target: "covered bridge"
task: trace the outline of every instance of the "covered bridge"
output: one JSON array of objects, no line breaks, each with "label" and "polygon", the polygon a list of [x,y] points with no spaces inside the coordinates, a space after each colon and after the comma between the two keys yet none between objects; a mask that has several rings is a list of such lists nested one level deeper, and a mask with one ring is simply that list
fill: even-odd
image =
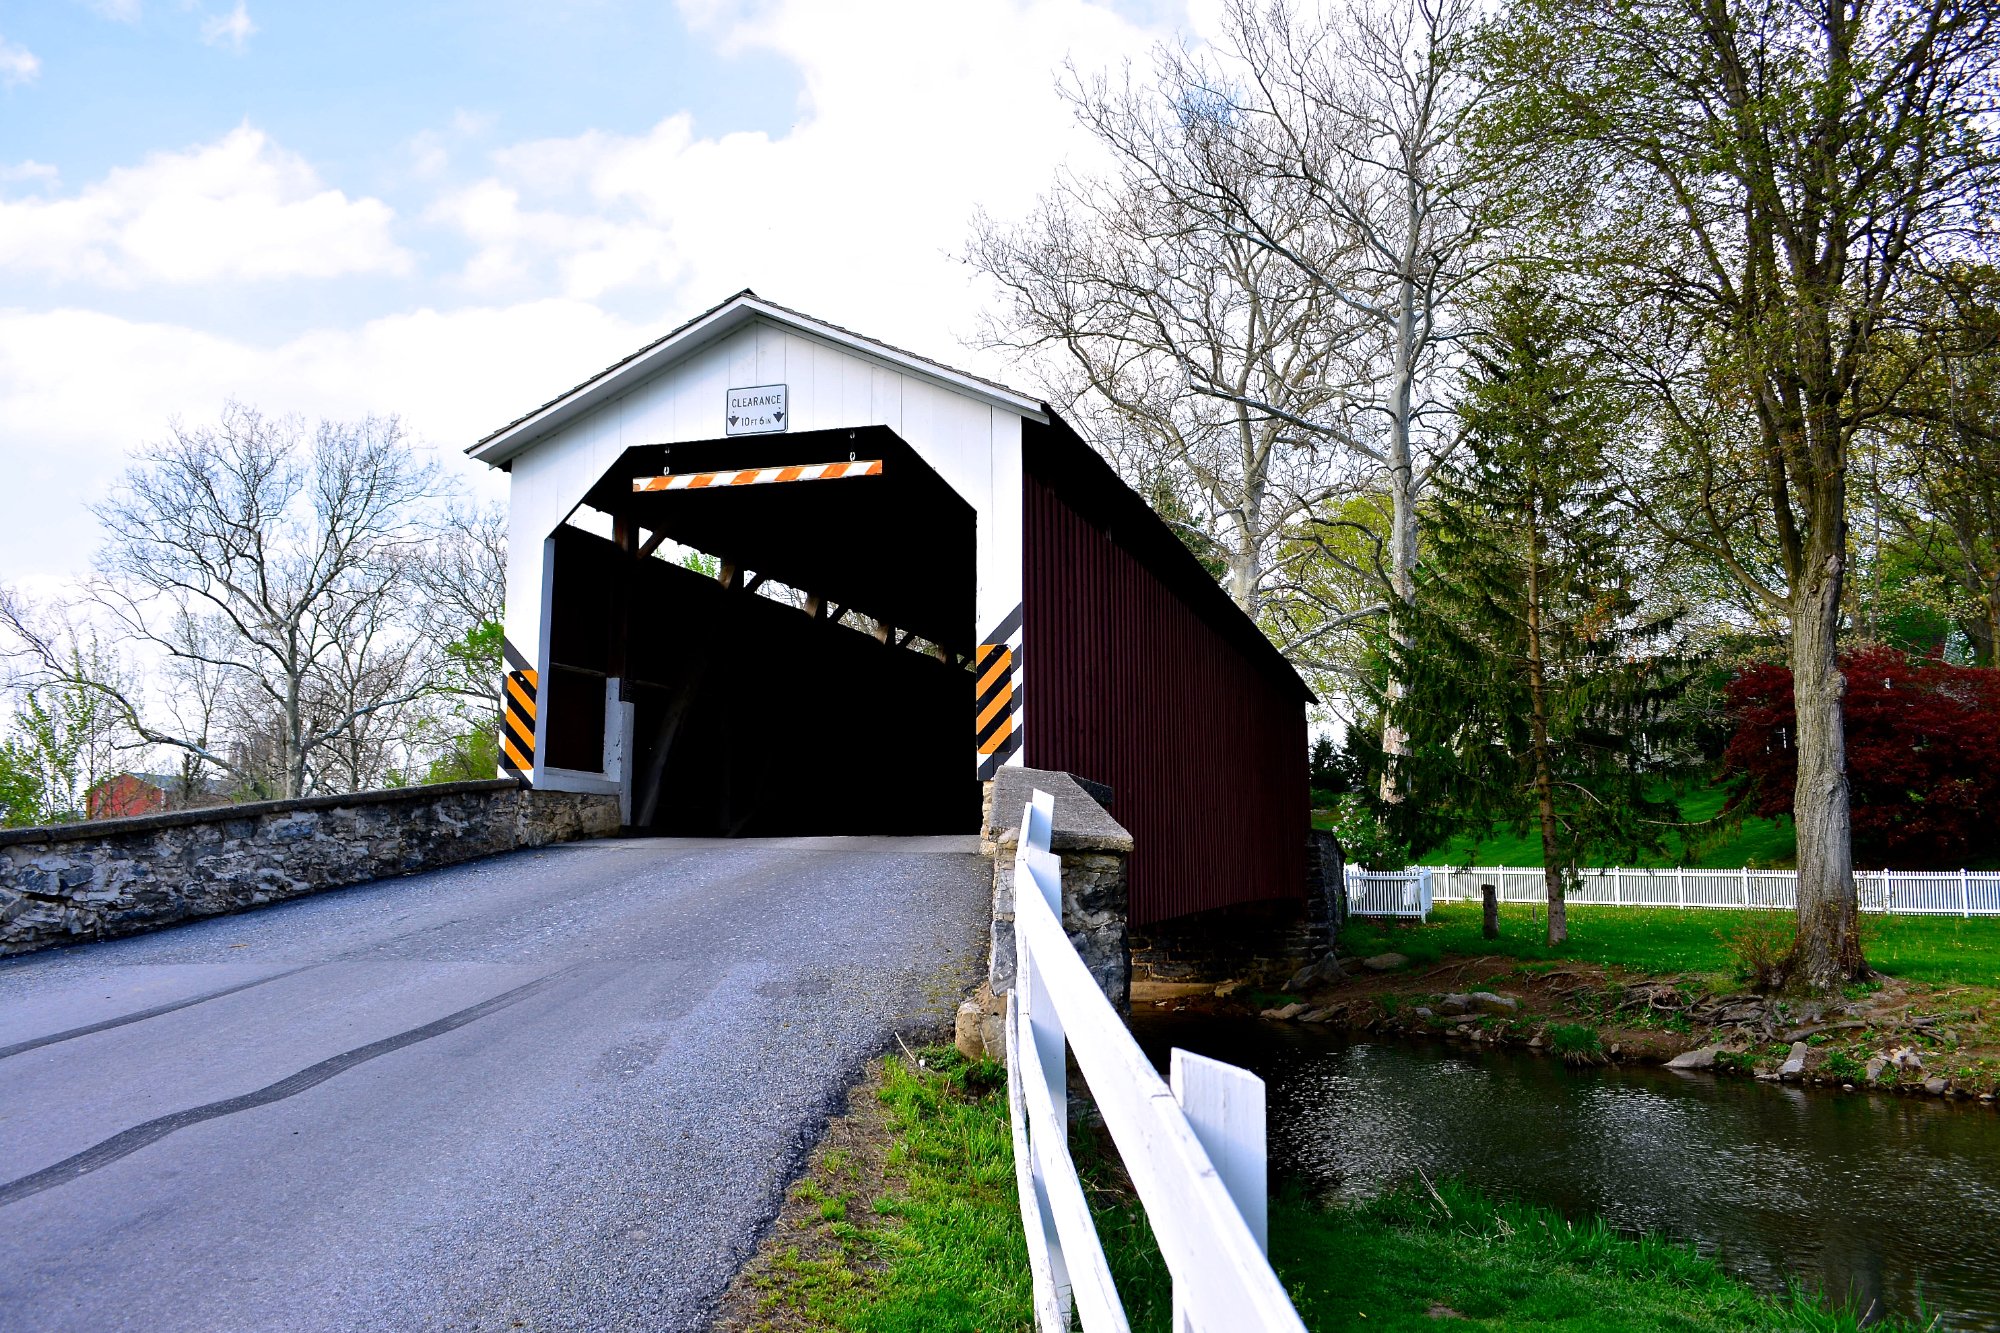
[{"label": "covered bridge", "polygon": [[502,767],[539,788],[616,793],[634,831],[710,835],[972,832],[979,827],[980,782],[1008,763],[1064,770],[1112,788],[1115,816],[1134,834],[1129,903],[1135,924],[1304,892],[1307,687],[1162,521],[1059,416],[1034,398],[775,305],[744,291],[473,445],[470,454],[511,474]]}]

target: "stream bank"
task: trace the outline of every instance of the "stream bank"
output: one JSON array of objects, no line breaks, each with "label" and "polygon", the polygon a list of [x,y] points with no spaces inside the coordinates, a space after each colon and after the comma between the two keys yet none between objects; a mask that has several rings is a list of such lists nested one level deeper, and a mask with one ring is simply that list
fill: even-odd
[{"label": "stream bank", "polygon": [[[989,1333],[1031,1327],[1026,1257],[1012,1167],[1003,1069],[932,1047],[875,1063],[791,1190],[774,1230],[733,1284],[714,1333]],[[1348,1203],[1281,1187],[1271,1202],[1271,1259],[1312,1333],[1423,1333],[1445,1322],[1492,1333],[1657,1333],[1850,1333],[1856,1319],[1787,1293],[1764,1294],[1679,1245],[1616,1234],[1597,1224],[1439,1180],[1434,1190],[1392,1188]],[[1134,1333],[1168,1333],[1171,1288],[1142,1211],[1094,1115],[1074,1119],[1071,1139],[1102,1241]],[[1273,1131],[1304,1123],[1274,1112]]]},{"label": "stream bank", "polygon": [[1922,1325],[1939,1315],[1942,1327],[2000,1333],[2000,1118],[1970,1102],[1924,1097],[1860,1096],[1626,1063],[1583,1069],[1520,1047],[1378,1038],[1334,1028],[1147,1007],[1134,1015],[1133,1032],[1160,1065],[1175,1046],[1247,1067],[1266,1079],[1272,1175],[1338,1208],[1355,1209],[1417,1181],[1463,1181],[1487,1197],[1553,1210],[1584,1225],[1600,1217],[1623,1236],[1681,1241],[1776,1299],[1795,1283],[1833,1302]]},{"label": "stream bank", "polygon": [[1990,919],[1877,918],[1867,921],[1869,955],[1883,971],[1832,1000],[1759,993],[1742,983],[1743,956],[1782,947],[1783,914],[1571,907],[1571,941],[1554,951],[1541,944],[1539,916],[1519,907],[1502,908],[1500,939],[1484,939],[1476,905],[1445,904],[1425,924],[1354,921],[1342,936],[1342,956],[1291,977],[1235,980],[1217,986],[1138,982],[1133,989],[1133,1012],[1182,1011],[1336,1028],[1355,1034],[1431,1039],[1473,1047],[1520,1049],[1578,1065],[1663,1063],[1780,1083],[1944,1098],[1994,1107],[2000,1091],[2000,923]]}]

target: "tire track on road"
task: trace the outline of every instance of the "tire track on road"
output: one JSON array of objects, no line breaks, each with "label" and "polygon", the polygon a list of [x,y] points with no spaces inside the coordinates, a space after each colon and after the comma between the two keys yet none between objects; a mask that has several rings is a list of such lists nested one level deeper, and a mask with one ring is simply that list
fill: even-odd
[{"label": "tire track on road", "polygon": [[292,976],[324,964],[308,964],[188,998],[113,1018],[0,1047],[0,1060],[31,1050],[160,1016]]},{"label": "tire track on road", "polygon": [[436,1020],[331,1057],[254,1091],[176,1112],[135,1126],[61,1161],[0,1186],[0,1208],[87,1175],[189,1126],[285,1100],[369,1061],[447,1033],[523,1001],[576,968],[572,966],[537,979]]}]

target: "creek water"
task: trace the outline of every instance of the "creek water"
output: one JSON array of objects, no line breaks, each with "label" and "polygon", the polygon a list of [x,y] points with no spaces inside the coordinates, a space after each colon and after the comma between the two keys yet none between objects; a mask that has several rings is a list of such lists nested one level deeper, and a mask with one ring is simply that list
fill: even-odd
[{"label": "creek water", "polygon": [[1362,1198],[1417,1173],[1464,1179],[1495,1195],[1601,1217],[1626,1233],[1650,1232],[1686,1241],[1766,1291],[1790,1281],[1879,1312],[1941,1319],[1941,1328],[2000,1332],[2000,1114],[1974,1104],[1799,1089],[1655,1068],[1575,1070],[1539,1055],[1434,1044],[1353,1040],[1322,1028],[1156,1013],[1133,1015],[1134,1034],[1164,1072],[1172,1045],[1240,1065],[1266,1079],[1273,1174],[1298,1179],[1314,1192]]}]

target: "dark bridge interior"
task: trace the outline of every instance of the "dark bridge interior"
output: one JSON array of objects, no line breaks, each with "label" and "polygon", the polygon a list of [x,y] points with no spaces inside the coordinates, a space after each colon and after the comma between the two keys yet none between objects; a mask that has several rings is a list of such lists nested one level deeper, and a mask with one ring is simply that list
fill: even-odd
[{"label": "dark bridge interior", "polygon": [[[613,540],[565,524],[555,535],[545,747],[548,765],[602,772],[606,710],[619,701],[634,706],[632,825],[666,835],[740,835],[963,832],[978,828],[978,790],[971,755],[973,685],[965,665],[975,645],[976,512],[890,430],[871,427],[630,448],[585,499],[613,518]],[[635,477],[835,461],[883,459],[881,476],[633,493]],[[710,554],[721,566],[712,576],[655,557],[664,540]],[[621,681],[618,700],[607,700],[607,677]],[[765,595],[783,584],[794,605]]]}]

